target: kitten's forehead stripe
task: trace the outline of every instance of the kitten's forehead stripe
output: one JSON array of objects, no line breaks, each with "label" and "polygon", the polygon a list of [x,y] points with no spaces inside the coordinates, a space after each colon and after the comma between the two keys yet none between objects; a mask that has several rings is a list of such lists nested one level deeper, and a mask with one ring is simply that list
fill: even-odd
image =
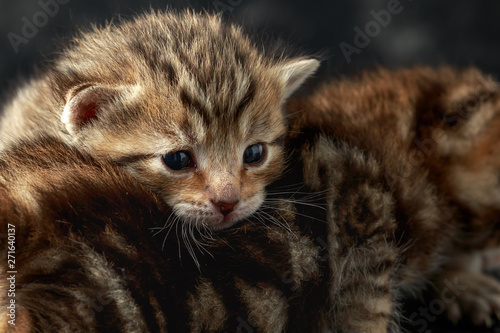
[{"label": "kitten's forehead stripe", "polygon": [[211,120],[210,112],[194,97],[189,94],[186,89],[181,89],[180,94],[180,98],[181,102],[186,109],[190,111],[193,111],[199,115],[203,121],[206,127],[210,126]]},{"label": "kitten's forehead stripe", "polygon": [[198,72],[199,72],[195,65],[191,60],[188,55],[183,52],[184,51],[179,50],[176,54],[177,58],[178,59],[180,63],[179,65],[183,65],[184,68],[188,70],[186,71],[191,74],[193,77],[197,77],[198,78],[198,82],[202,87],[203,85],[203,81],[201,81],[199,76],[193,75]]},{"label": "kitten's forehead stripe", "polygon": [[[190,145],[194,145],[198,142],[196,134],[200,134],[199,133],[195,133],[196,129],[192,129],[194,128],[187,117],[181,121],[179,129],[182,131],[182,134],[186,139]],[[177,135],[178,138],[181,135]]]},{"label": "kitten's forehead stripe", "polygon": [[256,84],[254,80],[250,78],[250,81],[248,89],[238,107],[236,108],[234,117],[235,121],[238,121],[242,113],[247,107],[248,105],[252,103],[255,97],[256,88]]},{"label": "kitten's forehead stripe", "polygon": [[163,67],[164,70],[162,71],[164,72],[166,76],[168,81],[173,85],[177,85],[179,80],[175,70],[172,64],[168,62],[165,62],[162,67]]},{"label": "kitten's forehead stripe", "polygon": [[178,84],[179,79],[172,63],[166,59],[164,55],[160,54],[159,50],[152,48],[146,49],[146,46],[140,41],[136,41],[132,43],[131,48],[137,53],[138,53],[148,66],[154,70],[154,72],[158,72],[162,73],[164,77],[170,84],[174,85]]}]

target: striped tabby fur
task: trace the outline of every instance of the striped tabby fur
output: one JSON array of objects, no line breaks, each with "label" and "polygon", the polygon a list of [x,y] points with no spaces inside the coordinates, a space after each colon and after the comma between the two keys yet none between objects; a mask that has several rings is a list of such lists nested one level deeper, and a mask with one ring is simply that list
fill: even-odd
[{"label": "striped tabby fur", "polygon": [[[4,231],[9,223],[16,225],[16,298],[18,327],[1,322],[7,329],[20,331],[91,332],[234,332],[240,330],[263,332],[385,332],[398,330],[398,306],[404,294],[418,293],[432,281],[441,296],[449,280],[468,286],[445,306],[449,317],[456,320],[468,311],[477,324],[491,324],[490,316],[498,307],[499,283],[481,274],[482,264],[472,268],[460,262],[461,258],[496,262],[495,252],[474,252],[496,248],[500,202],[498,191],[498,84],[474,70],[463,71],[421,68],[393,72],[382,70],[331,83],[306,99],[291,101],[285,114],[281,106],[318,65],[316,60],[304,58],[292,60],[262,54],[237,27],[221,24],[220,18],[208,15],[149,13],[135,20],[82,34],[44,74],[28,82],[6,106],[0,129],[4,150],[0,164],[0,223]],[[239,219],[259,211],[238,227],[213,234],[211,230],[195,235],[199,218],[180,213],[179,203],[202,207],[219,195],[230,197],[237,192],[251,207]],[[181,149],[195,153],[201,167],[188,175],[170,173],[161,162],[161,155]],[[239,161],[246,146],[263,141],[268,149],[266,162],[251,171]],[[8,305],[5,262],[2,267],[2,312]],[[294,164],[284,174],[286,133]],[[173,213],[191,223],[188,229],[169,220]],[[298,114],[287,133],[287,114]],[[6,254],[6,241],[3,237],[0,251]],[[191,234],[203,241],[192,245]],[[215,229],[233,225],[233,219]],[[39,139],[49,134],[57,139]],[[196,253],[196,264],[189,258]]]},{"label": "striped tabby fur", "polygon": [[[419,295],[425,287],[436,290],[434,298],[452,321],[456,322],[465,314],[477,325],[491,325],[500,305],[500,283],[484,274],[482,270],[500,265],[499,237],[500,209],[499,157],[500,87],[491,78],[474,69],[460,70],[445,67],[436,69],[418,67],[395,71],[380,69],[326,84],[315,93],[302,100],[291,101],[289,107],[298,117],[292,122],[291,133],[302,132],[298,145],[302,147],[306,181],[318,190],[326,188],[333,192],[328,218],[331,273],[338,288],[333,296],[340,332],[385,332],[403,295]],[[318,148],[310,148],[315,140],[324,141]],[[410,320],[420,318],[414,314]]]},{"label": "striped tabby fur", "polygon": [[[399,330],[398,307],[405,294],[419,292],[432,281],[438,289],[438,296],[446,295],[449,302],[450,283],[458,288],[459,295],[445,305],[450,317],[467,311],[477,323],[486,324],[495,307],[498,283],[477,271],[456,264],[456,260],[479,249],[495,245],[495,206],[480,206],[477,200],[459,201],[466,192],[454,192],[456,184],[447,179],[467,181],[451,171],[473,165],[469,170],[483,173],[494,167],[495,154],[481,154],[483,160],[466,158],[468,150],[458,152],[464,157],[438,162],[453,151],[435,148],[407,179],[391,172],[398,166],[391,159],[397,151],[400,159],[417,148],[411,146],[435,128],[443,129],[445,147],[462,147],[458,141],[469,135],[469,153],[477,156],[478,147],[489,153],[497,149],[494,140],[498,98],[496,84],[476,71],[432,70],[424,68],[394,72],[380,71],[330,85],[308,99],[292,102],[288,108],[308,109],[300,115],[337,116],[337,122],[299,118],[294,121],[287,144],[294,149],[292,166],[268,189],[269,195],[261,211],[240,226],[219,232],[205,242],[204,248],[210,255],[196,249],[200,268],[189,258],[189,246],[182,239],[182,230],[165,231],[164,224],[171,211],[164,201],[141,185],[111,161],[97,159],[53,139],[21,144],[4,154],[0,163],[1,228],[7,223],[16,224],[18,251],[16,303],[19,323],[38,331],[207,332],[386,332]],[[461,111],[456,101],[470,98],[469,91],[490,91],[478,100],[473,112],[459,124],[442,121],[444,112],[454,115]],[[374,83],[386,82],[387,76],[406,82],[423,82],[419,88],[400,90],[401,83],[394,84],[394,90]],[[410,102],[399,114],[387,99],[370,100],[381,94]],[[345,94],[337,99],[322,99],[343,90],[345,84],[359,96],[353,101]],[[384,127],[372,119],[404,121],[407,127]],[[371,123],[346,112],[368,112],[371,106]],[[490,307],[482,308],[475,306],[476,301],[486,302]],[[1,302],[8,301],[4,284]],[[471,123],[484,126],[471,132]],[[417,96],[427,103],[420,109]],[[2,251],[6,251],[6,240],[2,239]],[[396,118],[383,117],[387,112]]]}]

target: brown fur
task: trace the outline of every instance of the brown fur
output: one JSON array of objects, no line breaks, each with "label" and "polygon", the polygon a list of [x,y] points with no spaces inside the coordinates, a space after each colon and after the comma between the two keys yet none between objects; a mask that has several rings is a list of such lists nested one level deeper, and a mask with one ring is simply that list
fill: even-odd
[{"label": "brown fur", "polygon": [[[458,318],[466,311],[475,322],[486,324],[496,305],[494,297],[500,293],[499,283],[481,274],[481,263],[467,268],[460,259],[474,262],[476,256],[472,251],[494,243],[495,206],[485,207],[471,197],[465,201],[452,180],[462,175],[452,170],[463,165],[480,176],[482,167],[492,168],[494,156],[485,152],[494,151],[494,121],[480,122],[495,119],[496,85],[475,71],[433,70],[423,68],[405,71],[367,73],[364,77],[335,83],[304,100],[289,104],[291,111],[309,110],[292,123],[288,144],[294,148],[293,163],[281,179],[270,187],[264,210],[239,227],[221,232],[213,239],[207,239],[206,249],[212,256],[199,256],[199,266],[191,265],[187,243],[177,240],[178,230],[167,236],[155,237],[144,231],[151,227],[167,232],[162,226],[170,209],[111,162],[98,160],[54,140],[20,146],[4,155],[0,164],[2,179],[2,225],[12,220],[19,225],[18,239],[21,262],[19,279],[26,282],[18,289],[19,305],[31,310],[25,321],[36,327],[55,325],[61,330],[82,327],[106,330],[112,327],[124,327],[123,331],[133,331],[137,324],[154,331],[233,331],[244,328],[262,332],[321,332],[327,330],[346,332],[382,332],[398,330],[398,308],[404,294],[421,291],[426,284],[433,282],[441,296],[451,282],[468,287],[445,306],[451,318]],[[487,88],[492,92],[462,124],[443,121],[443,114],[459,110],[448,102],[468,98],[456,92]],[[435,128],[444,131],[442,138],[419,165],[412,164],[411,154],[419,149]],[[77,312],[77,306],[103,298],[94,290],[100,290],[108,297],[124,297],[120,306],[108,302],[105,312]],[[339,87],[348,87],[357,97],[338,93]],[[484,262],[496,261],[494,252],[482,256]],[[92,279],[94,268],[109,279]],[[405,127],[385,127],[386,123],[398,124],[404,121]],[[468,154],[477,158],[472,164],[466,163]],[[50,277],[40,286],[40,274]],[[57,290],[57,294],[46,294],[47,287]],[[369,111],[372,122],[362,120]],[[131,281],[119,274],[122,268]],[[418,90],[408,82],[422,84]],[[109,289],[117,291],[112,296],[107,294]],[[282,228],[286,222],[291,233]],[[72,285],[76,275],[79,285]],[[61,260],[72,265],[61,266]]]},{"label": "brown fur", "polygon": [[[25,323],[41,329],[54,324],[60,329],[116,327],[122,324],[124,332],[149,329],[179,331],[213,331],[238,328],[242,321],[265,332],[333,329],[344,332],[383,332],[397,329],[398,305],[402,294],[418,292],[431,281],[443,291],[448,280],[459,280],[469,288],[446,307],[452,320],[467,311],[477,323],[490,324],[489,316],[498,306],[499,284],[481,273],[458,262],[468,254],[498,245],[497,228],[500,204],[498,189],[498,85],[475,70],[458,71],[448,68],[366,72],[358,77],[334,82],[305,99],[290,102],[287,113],[301,115],[291,124],[289,143],[297,152],[291,159],[298,162],[280,182],[305,182],[305,193],[294,192],[293,207],[285,204],[281,209],[270,197],[265,205],[272,203],[273,212],[258,211],[250,222],[258,223],[222,233],[224,237],[207,246],[216,260],[201,259],[202,277],[192,266],[186,279],[174,254],[181,242],[166,236],[168,255],[162,256],[160,244],[149,244],[150,237],[138,228],[142,226],[175,226],[179,218],[196,225],[201,215],[180,214],[182,203],[204,214],[211,201],[239,196],[254,207],[238,217],[243,219],[262,204],[265,186],[282,175],[287,118],[281,106],[302,81],[317,68],[316,60],[276,58],[260,53],[239,28],[222,24],[220,18],[208,15],[151,13],[129,22],[107,26],[81,35],[43,75],[27,83],[6,107],[0,130],[4,147],[16,146],[22,136],[32,138],[49,133],[84,152],[70,149],[59,142],[18,147],[3,157],[1,182],[4,223],[12,219],[29,230],[22,234],[27,265],[40,275],[33,253],[50,244],[39,260],[60,283],[78,280],[87,281],[76,289],[64,288],[68,301],[54,295],[59,289],[46,295],[39,286],[27,267],[19,278],[27,281],[20,298],[30,315],[20,313]],[[141,278],[130,291],[120,285],[125,281],[101,256],[113,256],[118,247],[120,261],[131,265],[144,257],[147,263],[132,272]],[[161,162],[161,155],[182,149],[196,156],[199,168],[180,173],[169,172]],[[114,303],[104,317],[78,307],[91,301],[93,287],[106,294],[113,289],[122,301]],[[254,168],[240,162],[245,147],[263,141],[267,148],[266,162]],[[170,221],[168,208],[121,171],[118,164],[171,205],[177,217]],[[282,224],[288,221],[298,240],[279,228],[267,230],[259,222]],[[106,277],[104,284],[80,272],[97,265],[97,275]],[[216,228],[227,227],[238,220],[218,222],[203,218],[202,224],[213,223]],[[63,225],[69,215],[79,232]],[[78,268],[60,266],[59,259],[66,259]],[[186,301],[179,311],[171,299]],[[121,201],[131,187],[131,202]],[[106,205],[102,207],[93,196],[96,192]],[[180,252],[195,252],[185,243]],[[181,228],[181,238],[194,231]],[[52,321],[47,318],[46,308],[53,311]],[[86,154],[111,161],[98,162]],[[474,292],[484,306],[478,308]],[[237,278],[227,279],[229,269]],[[311,306],[304,314],[304,304]]]},{"label": "brown fur", "polygon": [[[382,69],[329,83],[307,98],[290,102],[288,107],[299,115],[293,122],[291,130],[299,139],[298,143],[309,150],[311,138],[326,135],[332,147],[322,151],[313,150],[303,157],[306,164],[305,175],[325,174],[322,179],[310,178],[309,182],[318,189],[329,188],[337,189],[331,202],[335,241],[331,259],[333,272],[345,290],[337,298],[338,315],[343,318],[342,331],[356,331],[383,332],[389,324],[399,294],[418,294],[430,280],[439,288],[444,288],[444,281],[459,281],[469,287],[454,302],[444,304],[451,320],[457,321],[463,313],[468,313],[476,324],[491,324],[491,315],[499,305],[500,283],[492,282],[495,288],[485,287],[481,266],[477,269],[466,263],[457,266],[457,262],[463,261],[476,251],[499,244],[498,230],[500,204],[498,174],[500,167],[497,142],[500,113],[500,88],[493,80],[474,69],[458,70],[447,68],[420,68],[392,71]],[[339,188],[337,179],[362,165],[364,170],[362,179],[351,178],[352,185]],[[362,211],[380,206],[380,218],[372,221]],[[377,179],[373,189],[363,183]],[[333,165],[326,165],[329,160],[338,161]],[[366,238],[378,237],[367,243]],[[346,252],[351,260],[345,261]],[[338,273],[339,268],[347,273]]]}]

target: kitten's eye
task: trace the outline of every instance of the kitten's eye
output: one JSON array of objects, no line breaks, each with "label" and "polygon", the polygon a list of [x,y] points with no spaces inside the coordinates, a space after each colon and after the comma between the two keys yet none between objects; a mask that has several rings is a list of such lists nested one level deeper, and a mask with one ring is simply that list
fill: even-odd
[{"label": "kitten's eye", "polygon": [[170,169],[175,170],[180,170],[194,167],[194,161],[191,156],[189,152],[185,151],[179,151],[171,153],[167,154],[164,154],[162,158],[164,162]]},{"label": "kitten's eye", "polygon": [[245,152],[244,150],[243,160],[245,164],[256,164],[262,161],[264,157],[265,153],[264,145],[261,143],[257,143],[246,148]]}]

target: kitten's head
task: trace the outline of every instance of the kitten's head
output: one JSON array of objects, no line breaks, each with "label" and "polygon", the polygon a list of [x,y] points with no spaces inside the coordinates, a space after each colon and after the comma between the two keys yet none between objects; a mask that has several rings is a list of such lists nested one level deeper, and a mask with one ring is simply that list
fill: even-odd
[{"label": "kitten's head", "polygon": [[264,201],[266,185],[280,176],[285,162],[283,142],[287,131],[287,116],[283,111],[284,101],[318,68],[318,60],[304,57],[293,59],[269,57],[259,52],[238,27],[223,24],[218,16],[185,13],[181,15],[152,13],[139,18],[134,21],[84,34],[64,54],[55,68],[57,89],[66,101],[61,118],[72,140],[95,154],[109,157],[121,164],[141,182],[162,196],[182,221],[215,229],[225,228],[255,212]]}]

